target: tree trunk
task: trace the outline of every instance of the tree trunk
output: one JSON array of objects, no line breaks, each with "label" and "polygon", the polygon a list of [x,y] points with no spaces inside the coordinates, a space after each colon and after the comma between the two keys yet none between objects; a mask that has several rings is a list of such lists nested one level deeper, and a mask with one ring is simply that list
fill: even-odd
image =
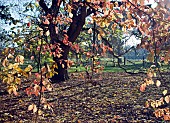
[{"label": "tree trunk", "polygon": [[58,68],[55,69],[55,72],[57,72],[57,74],[53,74],[55,75],[51,78],[52,83],[56,83],[68,80],[69,79],[68,72],[67,67],[68,69],[67,64],[69,50],[69,46],[63,46],[65,45],[61,46],[62,50],[63,50],[62,55],[60,58],[56,57],[53,58],[53,59],[57,64]]}]

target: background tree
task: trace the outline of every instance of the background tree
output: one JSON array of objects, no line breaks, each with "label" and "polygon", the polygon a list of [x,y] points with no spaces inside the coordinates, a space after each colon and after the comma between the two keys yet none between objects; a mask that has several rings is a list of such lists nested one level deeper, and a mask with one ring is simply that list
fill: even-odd
[{"label": "background tree", "polygon": [[[52,53],[53,59],[57,64],[58,68],[55,68],[56,73],[52,78],[53,81],[63,81],[68,79],[67,67],[68,61],[68,54],[71,46],[75,42],[81,31],[86,21],[86,17],[90,16],[92,22],[96,22],[97,26],[102,28],[105,27],[109,27],[109,25],[113,25],[111,30],[115,30],[117,26],[120,26],[123,32],[126,33],[131,29],[135,29],[143,35],[142,38],[143,39],[149,38],[149,36],[155,37],[156,32],[152,33],[155,26],[155,20],[159,20],[157,25],[159,25],[161,21],[157,17],[160,13],[148,6],[144,4],[141,0],[137,1],[133,1],[125,0],[121,2],[107,1],[95,1],[91,0],[77,1],[79,0],[67,1],[55,0],[49,1],[39,0],[39,5],[35,2],[34,4],[30,2],[26,4],[25,3],[27,18],[25,21],[29,22],[26,25],[31,31],[33,26],[36,32],[37,31],[43,35],[39,39],[43,38],[47,45],[51,45],[52,49],[50,49]],[[150,47],[148,50],[152,53],[150,54],[152,57],[157,54],[156,48],[153,48],[155,52],[153,53],[152,47],[155,47],[156,45]],[[166,11],[160,6],[157,7],[163,12]],[[100,35],[104,34],[99,30]],[[143,40],[141,45],[145,44]],[[153,17],[151,13],[155,13]],[[152,45],[157,43],[149,43]],[[32,15],[29,14],[31,10]],[[117,54],[113,56],[118,57]]]}]

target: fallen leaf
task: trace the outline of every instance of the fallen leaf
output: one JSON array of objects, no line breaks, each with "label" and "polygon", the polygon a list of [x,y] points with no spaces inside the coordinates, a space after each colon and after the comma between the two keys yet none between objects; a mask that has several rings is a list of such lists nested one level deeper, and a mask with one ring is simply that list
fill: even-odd
[{"label": "fallen leaf", "polygon": [[156,86],[159,87],[160,87],[161,83],[159,80],[156,80]]}]

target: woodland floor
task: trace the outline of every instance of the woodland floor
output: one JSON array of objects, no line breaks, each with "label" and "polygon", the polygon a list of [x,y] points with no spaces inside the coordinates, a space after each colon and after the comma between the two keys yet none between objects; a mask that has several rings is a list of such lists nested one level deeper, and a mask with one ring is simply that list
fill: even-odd
[{"label": "woodland floor", "polygon": [[[144,107],[144,103],[148,98],[153,99],[159,98],[163,90],[169,88],[168,86],[166,87],[162,84],[160,88],[157,89],[157,87],[153,85],[148,88],[143,93],[139,91],[139,88],[144,79],[145,75],[131,75],[124,73],[102,73],[102,75],[96,75],[93,81],[89,81],[77,78],[72,76],[71,80],[61,83],[53,84],[54,88],[53,92],[45,92],[44,95],[53,106],[53,112],[50,110],[45,110],[40,107],[44,113],[38,117],[38,123],[45,123],[47,122],[52,123],[81,123],[117,123],[152,123],[156,123],[163,122],[162,119],[156,119],[153,113],[153,109]],[[0,123],[14,123],[12,122],[29,123],[35,121],[35,116],[32,112],[27,110],[29,105],[33,102],[38,103],[37,98],[33,97],[31,98],[26,95],[24,91],[18,96],[11,96],[5,92],[4,88],[2,83],[0,83],[1,90],[0,91]]]}]

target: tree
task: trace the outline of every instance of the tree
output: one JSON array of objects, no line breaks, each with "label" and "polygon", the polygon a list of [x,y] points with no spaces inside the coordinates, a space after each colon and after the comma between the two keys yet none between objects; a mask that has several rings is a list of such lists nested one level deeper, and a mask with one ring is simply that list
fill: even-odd
[{"label": "tree", "polygon": [[[157,54],[157,50],[153,55],[153,44],[156,44],[156,41],[153,43],[155,39],[156,29],[155,22],[156,25],[167,26],[167,22],[164,22],[163,19],[167,20],[168,16],[165,16],[156,10],[147,5],[145,5],[143,1],[139,0],[132,1],[128,0],[124,0],[121,2],[111,1],[83,0],[71,0],[67,1],[59,0],[55,0],[49,1],[39,0],[39,7],[36,2],[36,4],[29,3],[25,5],[26,11],[31,10],[34,12],[39,11],[35,16],[29,16],[29,21],[26,25],[30,30],[34,29],[39,28],[38,32],[43,34],[38,39],[44,39],[47,44],[53,47],[50,52],[53,54],[53,59],[59,68],[55,68],[55,73],[51,80],[54,81],[63,81],[69,79],[67,69],[68,59],[68,55],[70,48],[76,40],[80,33],[87,19],[85,19],[89,16],[91,23],[95,22],[98,27],[107,27],[111,26],[112,30],[115,30],[117,27],[117,25],[121,28],[124,33],[128,33],[128,30],[135,29],[143,35],[141,39],[147,39],[144,41],[142,40],[142,46],[145,47],[144,43],[147,40],[152,40],[148,50],[152,53],[150,58]],[[163,12],[166,13],[166,11],[160,4],[156,7]],[[120,56],[112,53],[115,58]],[[160,15],[165,18],[158,18],[158,15]],[[102,31],[99,30],[100,35],[103,35]],[[165,4],[165,1],[160,3]],[[150,36],[155,37],[150,39]],[[154,13],[154,16],[151,14]],[[34,25],[34,27],[30,25]]]}]

